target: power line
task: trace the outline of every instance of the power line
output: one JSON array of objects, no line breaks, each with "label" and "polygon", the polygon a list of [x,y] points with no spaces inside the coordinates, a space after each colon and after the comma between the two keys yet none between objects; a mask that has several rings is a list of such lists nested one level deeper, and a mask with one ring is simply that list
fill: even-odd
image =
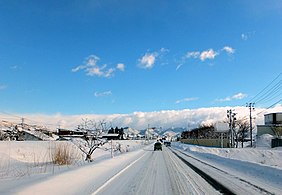
[{"label": "power line", "polygon": [[[270,86],[271,86],[271,84],[275,82],[282,74],[282,72],[281,72],[277,75],[279,76],[277,76],[265,87],[254,97],[248,102],[256,102],[255,99],[261,94]],[[280,81],[281,83],[281,80]]]},{"label": "power line", "polygon": [[[26,120],[37,124],[37,125],[48,126],[55,126],[58,124],[45,124],[41,122],[35,121],[35,120],[24,117],[9,113],[4,111],[0,111],[1,114],[2,112],[2,114],[11,116],[21,120],[21,124],[24,118],[25,122]],[[5,119],[7,120],[7,119],[9,120],[6,116]],[[13,120],[13,118],[10,118],[10,120]],[[4,117],[1,116],[1,118],[5,118]]]},{"label": "power line", "polygon": [[2,111],[0,111],[1,113],[11,116],[18,118],[22,118],[22,117],[12,114]]},{"label": "power line", "polygon": [[[278,79],[281,78],[282,72],[281,72],[267,85],[254,97],[249,101],[257,104],[260,103],[260,104],[265,103],[263,104],[269,103],[278,99],[279,98],[281,98],[282,92],[282,79]],[[264,112],[268,109],[274,106],[278,103],[282,101],[282,99],[280,99],[274,103],[270,106],[258,113],[256,114],[259,115]],[[250,108],[251,110],[251,107]]]},{"label": "power line", "polygon": [[261,99],[256,100],[256,103],[261,102],[269,97],[274,95],[280,92],[281,92],[282,86],[282,80],[281,80],[271,88],[261,97],[259,98]]},{"label": "power line", "polygon": [[273,101],[276,99],[280,97],[282,97],[282,89],[281,92],[278,94],[274,96],[270,97],[263,102],[267,103]]},{"label": "power line", "polygon": [[259,113],[256,115],[258,115],[264,112],[270,108],[271,108],[277,104],[282,101],[282,99],[279,100],[270,106]]}]

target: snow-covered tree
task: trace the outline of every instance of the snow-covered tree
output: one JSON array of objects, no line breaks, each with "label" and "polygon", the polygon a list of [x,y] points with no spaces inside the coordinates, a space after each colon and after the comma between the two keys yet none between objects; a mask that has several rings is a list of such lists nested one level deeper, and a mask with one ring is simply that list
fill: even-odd
[{"label": "snow-covered tree", "polygon": [[92,155],[95,150],[103,145],[107,142],[107,140],[102,138],[102,134],[106,131],[106,123],[105,121],[101,121],[97,124],[96,122],[91,120],[83,119],[83,124],[79,125],[77,130],[83,132],[82,136],[78,138],[72,138],[72,141],[86,156],[85,160],[89,162],[90,162],[94,159],[92,159]]}]

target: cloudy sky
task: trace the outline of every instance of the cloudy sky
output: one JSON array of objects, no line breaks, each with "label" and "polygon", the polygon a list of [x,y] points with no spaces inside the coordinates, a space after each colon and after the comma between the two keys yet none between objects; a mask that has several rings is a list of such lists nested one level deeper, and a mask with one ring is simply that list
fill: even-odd
[{"label": "cloudy sky", "polygon": [[[0,1],[0,112],[16,115],[30,115],[43,114],[52,117],[59,115],[78,116],[85,114],[107,116],[125,115],[133,116],[137,113],[160,113],[170,111],[180,113],[184,110],[199,110],[203,108],[219,108],[245,106],[246,102],[254,101],[257,94],[281,72],[282,52],[282,0],[269,0],[267,4],[262,0],[253,1],[243,0],[232,1],[186,0],[169,1],[163,0],[138,1],[132,0],[104,0],[32,1]],[[281,99],[281,94],[275,98],[258,102],[257,107],[266,108]]]}]

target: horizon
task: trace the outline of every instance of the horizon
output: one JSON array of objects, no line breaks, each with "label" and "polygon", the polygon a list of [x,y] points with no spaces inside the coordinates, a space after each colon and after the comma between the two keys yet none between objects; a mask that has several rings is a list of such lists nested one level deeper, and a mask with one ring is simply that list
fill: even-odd
[{"label": "horizon", "polygon": [[[106,123],[106,128],[115,127],[130,127],[134,129],[143,130],[149,128],[160,128],[164,129],[177,128],[189,129],[198,127],[201,125],[207,125],[214,124],[217,122],[222,122],[227,120],[227,110],[232,109],[236,116],[237,120],[249,121],[249,108],[240,106],[238,107],[216,107],[192,109],[176,110],[166,110],[150,112],[137,112],[126,114],[111,114],[105,115],[93,114],[71,115],[64,115],[59,113],[51,115],[43,114],[22,114],[17,115],[6,113],[0,113],[1,121],[7,121],[20,124],[23,119],[26,124],[43,126],[53,130],[58,128],[75,129],[85,121],[83,120],[91,120],[97,124],[101,122]],[[255,126],[264,124],[264,115],[269,113],[280,112],[282,111],[282,105],[279,104],[274,107],[269,109],[263,108],[255,108],[252,113],[253,122]]]}]

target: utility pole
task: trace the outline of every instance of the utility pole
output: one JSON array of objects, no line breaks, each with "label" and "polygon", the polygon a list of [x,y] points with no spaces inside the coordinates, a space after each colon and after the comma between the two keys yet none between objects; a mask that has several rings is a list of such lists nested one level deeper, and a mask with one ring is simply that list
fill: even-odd
[{"label": "utility pole", "polygon": [[234,141],[235,143],[234,134],[234,128],[233,128],[235,124],[236,118],[235,119],[236,113],[233,113],[231,109],[229,110],[227,110],[227,117],[229,120],[229,124],[230,140],[230,147],[233,148],[234,148]]},{"label": "utility pole", "polygon": [[24,118],[21,118],[21,122],[22,130],[24,129]]},{"label": "utility pole", "polygon": [[252,148],[253,144],[252,131],[252,110],[256,109],[254,108],[254,104],[256,103],[246,103],[246,107],[249,107],[250,114],[249,118],[250,116],[250,132],[251,146]]}]

